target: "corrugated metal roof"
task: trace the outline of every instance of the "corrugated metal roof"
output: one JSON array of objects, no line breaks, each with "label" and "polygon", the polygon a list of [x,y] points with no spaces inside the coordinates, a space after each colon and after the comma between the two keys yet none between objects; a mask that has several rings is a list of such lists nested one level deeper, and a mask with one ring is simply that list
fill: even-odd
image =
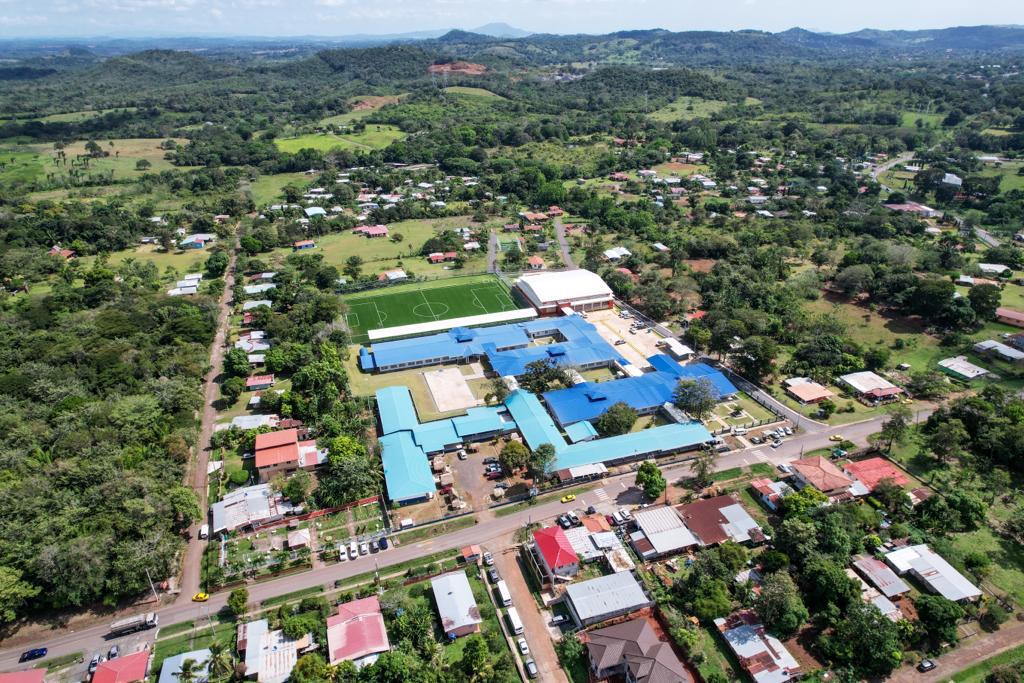
[{"label": "corrugated metal roof", "polygon": [[588,621],[625,611],[631,611],[647,606],[651,602],[633,575],[628,572],[621,572],[585,581],[569,584],[566,589],[566,593],[580,619]]}]

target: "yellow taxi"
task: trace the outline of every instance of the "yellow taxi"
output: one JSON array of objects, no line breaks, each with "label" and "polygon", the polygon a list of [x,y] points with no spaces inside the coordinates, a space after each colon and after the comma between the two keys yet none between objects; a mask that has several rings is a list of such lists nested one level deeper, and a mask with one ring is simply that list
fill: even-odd
[{"label": "yellow taxi", "polygon": [[209,600],[209,594],[203,592],[199,592],[194,594],[192,598],[192,602],[205,602]]}]

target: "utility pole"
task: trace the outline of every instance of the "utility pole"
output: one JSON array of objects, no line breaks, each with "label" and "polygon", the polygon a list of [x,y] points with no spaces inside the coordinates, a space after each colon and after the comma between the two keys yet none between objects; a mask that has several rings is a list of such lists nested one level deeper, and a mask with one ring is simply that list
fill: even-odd
[{"label": "utility pole", "polygon": [[146,568],[145,572],[153,594],[155,602],[159,602],[159,598],[154,584],[151,578],[148,568]]}]

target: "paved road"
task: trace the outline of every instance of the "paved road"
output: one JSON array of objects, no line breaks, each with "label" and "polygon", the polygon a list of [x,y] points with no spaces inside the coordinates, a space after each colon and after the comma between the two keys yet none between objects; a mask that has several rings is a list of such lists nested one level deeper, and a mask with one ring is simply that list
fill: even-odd
[{"label": "paved road", "polygon": [[500,272],[497,261],[498,245],[498,237],[496,231],[491,230],[488,237],[487,272],[494,273]]},{"label": "paved road", "polygon": [[1000,246],[1001,241],[989,232],[975,226],[975,233],[978,239],[990,247],[996,247]]},{"label": "paved road", "polygon": [[[207,510],[209,447],[217,414],[214,404],[218,395],[218,386],[215,381],[222,369],[230,320],[230,301],[235,278],[234,271],[236,254],[232,250],[225,277],[225,286],[219,301],[219,312],[217,328],[209,359],[210,369],[205,378],[203,414],[198,442],[199,451],[191,473],[191,484],[199,501],[200,510]],[[199,527],[207,520],[204,514],[189,530],[189,539],[182,567],[179,600],[188,600],[200,589],[200,570],[205,543],[198,540]]]},{"label": "paved road", "polygon": [[[316,586],[322,586],[369,571],[376,565],[381,569],[430,554],[471,544],[489,545],[494,541],[530,523],[548,520],[564,512],[568,507],[555,500],[535,506],[430,540],[395,547],[378,554],[248,586],[251,601],[255,603],[280,594]],[[103,651],[110,645],[106,639],[107,627],[105,623],[78,630],[57,630],[52,637],[30,643],[26,642],[0,650],[0,670],[18,669],[17,656],[28,647],[47,646],[51,658],[79,651],[87,653]],[[831,445],[825,432],[804,432],[785,441],[777,450],[765,445],[719,455],[715,469],[722,470],[764,462],[776,465],[798,459],[805,452]],[[635,474],[631,472],[601,481],[601,488],[579,495],[573,506],[586,508],[590,504],[639,502],[639,490],[635,488]],[[191,603],[188,596],[159,610],[161,626],[165,626],[183,621],[200,619],[226,605],[227,592],[215,594],[203,605]],[[832,429],[855,443],[864,444],[868,436],[879,431],[884,416]],[[684,462],[663,469],[671,481],[689,477],[689,462]],[[929,410],[919,412],[919,420],[928,416]],[[492,552],[501,548],[491,547]]]},{"label": "paved road", "polygon": [[1012,621],[1007,623],[999,630],[992,633],[984,633],[974,639],[939,657],[931,658],[939,664],[936,669],[925,674],[916,671],[915,666],[906,666],[894,672],[889,680],[895,683],[926,683],[952,680],[953,675],[981,661],[994,656],[1024,643],[1024,623]]},{"label": "paved road", "polygon": [[872,179],[879,183],[883,189],[891,193],[895,190],[882,183],[879,180],[880,175],[899,164],[903,164],[914,158],[914,152],[905,152],[875,167],[871,172]]},{"label": "paved road", "polygon": [[560,247],[562,258],[565,268],[572,269],[576,267],[571,255],[571,250],[567,240],[564,225],[560,217],[555,217],[554,222],[556,237]]}]

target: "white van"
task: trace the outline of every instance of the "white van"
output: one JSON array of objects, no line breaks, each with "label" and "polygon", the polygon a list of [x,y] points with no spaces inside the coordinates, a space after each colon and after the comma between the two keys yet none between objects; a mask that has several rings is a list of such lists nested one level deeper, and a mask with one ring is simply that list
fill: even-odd
[{"label": "white van", "polygon": [[203,524],[201,526],[198,535],[199,539],[207,539],[209,535],[209,524]]},{"label": "white van", "polygon": [[507,611],[507,621],[513,633],[517,635],[523,633],[524,628],[517,611],[515,607],[509,607]]},{"label": "white van", "polygon": [[512,605],[512,598],[506,583],[504,580],[499,580],[496,585],[497,591],[503,606],[508,607]]}]

